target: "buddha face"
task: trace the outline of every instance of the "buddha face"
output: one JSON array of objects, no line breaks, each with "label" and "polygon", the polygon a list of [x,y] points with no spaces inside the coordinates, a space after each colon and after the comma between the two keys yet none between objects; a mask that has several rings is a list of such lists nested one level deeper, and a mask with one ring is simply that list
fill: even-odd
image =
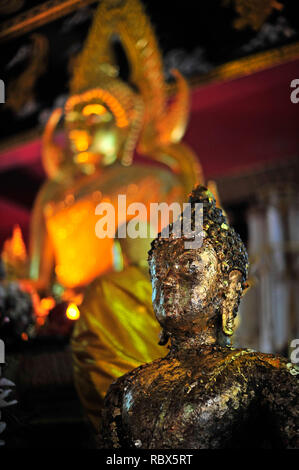
[{"label": "buddha face", "polygon": [[153,305],[158,321],[167,331],[180,330],[190,331],[191,325],[200,327],[212,315],[216,316],[217,306],[220,302],[221,272],[216,253],[211,243],[205,240],[200,249],[184,249],[184,239],[176,239],[157,248],[154,252],[150,264],[153,292],[152,297]]},{"label": "buddha face", "polygon": [[104,166],[112,164],[117,158],[127,136],[128,132],[128,124],[124,116],[116,117],[104,101],[86,96],[82,95],[81,99],[76,97],[71,98],[67,104],[66,109],[66,127],[71,149],[74,156],[74,162],[83,168],[92,170],[95,166],[100,165]]}]

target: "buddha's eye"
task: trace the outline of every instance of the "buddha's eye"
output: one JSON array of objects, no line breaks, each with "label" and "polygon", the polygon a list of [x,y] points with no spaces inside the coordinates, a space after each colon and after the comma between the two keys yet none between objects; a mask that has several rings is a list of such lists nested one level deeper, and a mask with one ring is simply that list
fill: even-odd
[{"label": "buddha's eye", "polygon": [[181,260],[181,261],[174,264],[174,267],[177,272],[183,276],[187,275],[191,275],[195,272],[196,268],[196,267],[194,264],[193,260],[185,259],[186,260]]},{"label": "buddha's eye", "polygon": [[68,122],[73,123],[79,120],[80,120],[81,116],[79,112],[73,111],[69,111],[65,116],[65,120]]},{"label": "buddha's eye", "polygon": [[201,269],[201,265],[200,261],[192,259],[186,261],[186,269],[192,274],[199,272]]}]

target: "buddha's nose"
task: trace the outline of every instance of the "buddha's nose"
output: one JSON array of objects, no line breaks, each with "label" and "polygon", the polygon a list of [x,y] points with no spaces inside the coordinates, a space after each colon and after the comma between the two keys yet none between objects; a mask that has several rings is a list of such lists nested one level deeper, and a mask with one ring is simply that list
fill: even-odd
[{"label": "buddha's nose", "polygon": [[89,135],[86,131],[77,129],[75,130],[70,131],[70,137],[74,144],[76,148],[76,150],[82,152],[87,150],[91,142],[91,139]]}]

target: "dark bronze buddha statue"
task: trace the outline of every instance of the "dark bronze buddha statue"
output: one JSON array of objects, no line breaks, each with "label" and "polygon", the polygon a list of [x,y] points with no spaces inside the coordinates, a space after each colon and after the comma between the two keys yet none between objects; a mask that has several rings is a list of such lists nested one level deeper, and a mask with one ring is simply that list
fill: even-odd
[{"label": "dark bronze buddha statue", "polygon": [[248,263],[246,250],[239,236],[229,225],[221,210],[216,208],[213,196],[203,187],[198,187],[191,193],[192,215],[194,219],[195,203],[203,203],[203,242],[201,248],[186,250],[184,241],[190,236],[186,233],[177,239],[172,232],[167,239],[160,235],[153,242],[148,256],[153,290],[153,304],[157,319],[162,327],[161,343],[170,342],[170,350],[167,356],[136,368],[113,383],[106,396],[100,438],[103,448],[179,449],[226,448],[294,448],[299,447],[298,428],[298,372],[295,366],[282,357],[260,353],[245,349],[236,349],[229,346],[229,338],[234,332],[234,321],[242,292],[246,286]]}]

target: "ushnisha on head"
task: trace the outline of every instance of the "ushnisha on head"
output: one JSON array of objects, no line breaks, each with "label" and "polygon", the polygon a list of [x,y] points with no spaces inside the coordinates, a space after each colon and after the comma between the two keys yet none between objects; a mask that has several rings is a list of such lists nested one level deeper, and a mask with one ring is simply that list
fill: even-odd
[{"label": "ushnisha on head", "polygon": [[[173,230],[174,224],[169,225],[169,238],[160,235],[152,242],[149,254],[149,264],[153,290],[153,305],[157,319],[163,328],[161,344],[165,344],[170,336],[172,343],[189,344],[189,346],[212,344],[219,342],[226,336],[231,336],[234,331],[234,318],[237,314],[240,298],[245,287],[248,273],[248,256],[244,245],[240,237],[229,224],[221,209],[217,208],[213,195],[204,186],[198,186],[191,193],[189,199],[191,206],[191,230],[195,229],[195,217],[196,203],[201,203],[203,211],[203,223],[201,229],[202,243],[200,248],[185,249],[185,241],[190,239],[191,234],[183,233],[179,239]],[[185,216],[184,211],[177,222],[182,224]]]}]

